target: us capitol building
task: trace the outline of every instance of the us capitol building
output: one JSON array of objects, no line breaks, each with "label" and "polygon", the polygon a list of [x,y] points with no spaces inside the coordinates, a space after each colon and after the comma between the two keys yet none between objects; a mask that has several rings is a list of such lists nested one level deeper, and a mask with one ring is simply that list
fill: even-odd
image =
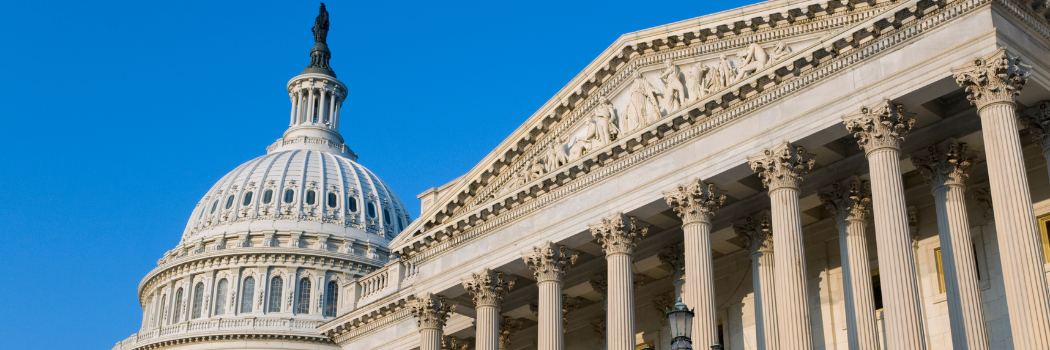
[{"label": "us capitol building", "polygon": [[420,194],[421,216],[412,221],[399,198],[377,176],[361,165],[338,132],[347,90],[329,65],[328,14],[323,7],[315,23],[310,65],[286,85],[292,102],[288,130],[261,156],[238,167],[217,182],[193,209],[181,240],[138,285],[142,327],[113,350],[179,349],[668,350],[681,329],[664,314],[679,300],[695,313],[689,331],[693,349],[794,350],[1050,349],[1050,303],[1047,228],[1050,218],[1050,2],[1025,0],[774,0],[623,35],[478,164],[455,180]]}]

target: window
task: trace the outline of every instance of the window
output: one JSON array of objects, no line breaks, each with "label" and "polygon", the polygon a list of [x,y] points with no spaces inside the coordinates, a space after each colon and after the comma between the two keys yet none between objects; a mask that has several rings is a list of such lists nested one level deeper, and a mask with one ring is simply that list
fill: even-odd
[{"label": "window", "polygon": [[337,312],[338,290],[338,283],[334,281],[330,281],[327,285],[325,297],[324,313],[323,316],[326,317],[335,317]]},{"label": "window", "polygon": [[717,340],[718,344],[722,344],[722,345],[726,344],[724,340],[724,329],[723,322],[721,318],[720,317],[717,321]]},{"label": "window", "polygon": [[193,319],[200,318],[202,314],[202,306],[204,294],[204,283],[198,283],[195,288],[193,297],[194,299],[193,303],[192,316]]},{"label": "window", "polygon": [[166,310],[165,305],[166,307],[166,295],[163,295],[160,303],[160,307],[157,312],[155,324],[158,325],[162,325],[164,321],[163,316]]},{"label": "window", "polygon": [[234,203],[235,197],[234,195],[229,195],[225,204],[225,209],[230,209]]},{"label": "window", "polygon": [[242,294],[241,299],[241,308],[240,312],[244,313],[248,313],[252,312],[253,299],[254,293],[254,286],[255,282],[253,277],[247,277],[243,282]]},{"label": "window", "polygon": [[334,192],[329,192],[328,195],[328,207],[333,208],[337,207],[338,203],[338,197],[336,193]]},{"label": "window", "polygon": [[944,268],[941,250],[941,248],[935,248],[934,250],[935,260],[937,272],[939,293],[945,293],[945,285]]},{"label": "window", "polygon": [[368,203],[367,208],[367,212],[369,216],[370,217],[375,218],[376,216],[376,211],[375,204],[373,203]]},{"label": "window", "polygon": [[242,204],[243,206],[247,206],[250,205],[252,198],[253,192],[249,191],[244,194],[244,198]]},{"label": "window", "polygon": [[281,310],[280,298],[282,290],[283,281],[281,277],[274,277],[271,281],[268,302],[268,307],[267,312],[280,312]]},{"label": "window", "polygon": [[173,307],[174,308],[171,323],[177,323],[180,321],[182,301],[182,290],[181,288],[176,291]]},{"label": "window", "polygon": [[357,201],[355,197],[349,197],[348,204],[348,209],[352,212],[357,212],[358,208],[357,207]]},{"label": "window", "polygon": [[385,209],[384,212],[384,220],[387,225],[391,224],[391,217],[389,209]]},{"label": "window", "polygon": [[267,189],[264,193],[262,199],[263,204],[268,204],[271,202],[273,194],[273,190],[271,189]]},{"label": "window", "polygon": [[299,298],[297,302],[297,306],[296,313],[301,314],[308,314],[309,312],[310,291],[311,287],[311,283],[309,278],[301,278],[299,285]]},{"label": "window", "polygon": [[221,279],[218,284],[215,300],[215,306],[214,315],[221,315],[225,314],[226,304],[226,296],[228,287],[228,283],[227,279]]},{"label": "window", "polygon": [[209,214],[214,213],[217,208],[218,200],[214,200],[210,210]]},{"label": "window", "polygon": [[1038,219],[1040,228],[1041,238],[1043,249],[1044,263],[1050,263],[1050,215],[1046,215]]},{"label": "window", "polygon": [[307,190],[306,192],[306,196],[305,200],[306,204],[311,205],[315,204],[315,195],[316,197],[315,191],[311,190]]},{"label": "window", "polygon": [[294,199],[294,190],[290,189],[286,189],[284,193],[284,197],[283,201],[286,203],[292,203]]},{"label": "window", "polygon": [[881,291],[881,279],[879,274],[878,269],[873,269],[872,274],[873,302],[876,310],[883,310],[883,299]]},{"label": "window", "polygon": [[318,120],[318,116],[320,112],[319,109],[319,97],[318,97],[314,99],[313,108],[313,118],[312,122],[317,124]]}]

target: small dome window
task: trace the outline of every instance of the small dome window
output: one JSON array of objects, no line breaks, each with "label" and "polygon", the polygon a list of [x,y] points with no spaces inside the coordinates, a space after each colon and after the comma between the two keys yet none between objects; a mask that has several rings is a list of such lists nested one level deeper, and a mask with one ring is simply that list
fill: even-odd
[{"label": "small dome window", "polygon": [[220,201],[216,200],[214,200],[210,210],[209,214],[214,213],[217,208],[218,202]]},{"label": "small dome window", "polygon": [[271,202],[273,195],[273,190],[271,189],[267,189],[264,193],[262,197],[262,200],[263,204],[268,204]]},{"label": "small dome window", "polygon": [[348,204],[348,209],[352,212],[357,212],[358,210],[358,206],[357,201],[355,197],[349,197]]},{"label": "small dome window", "polygon": [[336,193],[334,192],[329,192],[328,195],[328,207],[333,208],[337,207],[338,203],[338,197]]},{"label": "small dome window", "polygon": [[376,217],[376,211],[375,204],[373,203],[368,203],[366,208],[368,216],[374,218]]},{"label": "small dome window", "polygon": [[384,212],[384,220],[387,225],[391,224],[391,217],[389,209],[385,209]]},{"label": "small dome window", "polygon": [[309,205],[313,205],[315,202],[315,198],[316,196],[315,191],[311,190],[307,190],[305,202]]},{"label": "small dome window", "polygon": [[251,204],[252,196],[253,196],[253,192],[250,191],[245,193],[242,205],[245,206],[247,206]]},{"label": "small dome window", "polygon": [[234,203],[235,197],[234,195],[233,195],[228,196],[228,197],[224,207],[226,208],[224,209],[230,209]]},{"label": "small dome window", "polygon": [[283,201],[286,203],[292,203],[294,199],[294,190],[290,189],[286,189],[284,193],[284,197]]}]

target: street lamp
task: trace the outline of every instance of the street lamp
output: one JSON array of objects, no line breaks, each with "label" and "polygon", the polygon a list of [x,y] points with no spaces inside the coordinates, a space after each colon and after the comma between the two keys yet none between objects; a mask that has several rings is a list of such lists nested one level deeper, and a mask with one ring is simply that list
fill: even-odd
[{"label": "street lamp", "polygon": [[691,339],[691,328],[694,315],[693,311],[688,309],[682,301],[680,297],[674,306],[666,312],[671,329],[672,340],[672,344],[671,350],[680,350],[687,349],[692,350]]}]

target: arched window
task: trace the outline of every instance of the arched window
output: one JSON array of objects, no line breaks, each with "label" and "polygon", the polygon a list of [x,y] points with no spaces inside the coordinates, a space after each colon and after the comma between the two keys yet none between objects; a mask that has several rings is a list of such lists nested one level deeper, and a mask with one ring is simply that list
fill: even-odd
[{"label": "arched window", "polygon": [[384,209],[384,220],[387,225],[391,224],[391,217],[389,209]]},{"label": "arched window", "polygon": [[156,313],[155,322],[154,324],[158,326],[163,324],[164,321],[163,317],[166,310],[165,305],[166,307],[166,301],[167,295],[163,295],[161,299],[160,305],[159,308]]},{"label": "arched window", "polygon": [[338,283],[335,281],[329,281],[326,288],[324,311],[324,317],[335,317],[337,312],[338,290]]},{"label": "arched window", "polygon": [[271,281],[269,289],[268,307],[267,312],[280,312],[281,310],[280,298],[282,290],[283,282],[282,277],[273,277]]},{"label": "arched window", "polygon": [[252,199],[253,193],[254,192],[249,191],[244,194],[244,198],[242,204],[243,206],[247,206],[250,205]]},{"label": "arched window", "polygon": [[200,318],[202,314],[202,306],[204,294],[204,283],[198,283],[195,288],[193,297],[194,299],[193,303],[192,316],[193,319]]},{"label": "arched window", "polygon": [[228,285],[228,281],[224,278],[219,281],[217,288],[215,299],[215,306],[214,315],[221,315],[225,314],[226,304],[226,300]]},{"label": "arched window", "polygon": [[313,123],[317,123],[318,121],[318,116],[320,113],[319,97],[315,97],[313,102]]},{"label": "arched window", "polygon": [[358,208],[357,201],[355,197],[349,197],[348,204],[348,209],[352,212],[357,212]]},{"label": "arched window", "polygon": [[338,203],[338,197],[336,193],[334,192],[329,192],[328,195],[328,207],[333,208],[337,207]]},{"label": "arched window", "polygon": [[283,201],[286,203],[292,203],[294,199],[294,190],[290,189],[286,189],[284,193],[284,197]]},{"label": "arched window", "polygon": [[315,198],[316,196],[315,191],[311,190],[307,190],[305,202],[309,205],[313,205],[315,202]]},{"label": "arched window", "polygon": [[180,288],[176,291],[173,307],[173,316],[170,323],[176,323],[180,322],[181,311],[182,301],[182,289]]},{"label": "arched window", "polygon": [[242,294],[241,299],[241,308],[240,312],[244,313],[248,313],[252,312],[253,299],[254,293],[254,288],[255,282],[253,277],[247,277],[243,282]]},{"label": "arched window", "polygon": [[374,218],[376,217],[376,211],[375,204],[370,202],[371,203],[368,203],[366,208],[368,216]]},{"label": "arched window", "polygon": [[231,194],[230,197],[229,195],[225,204],[225,209],[230,209],[232,206],[234,202],[235,198],[235,196]]},{"label": "arched window", "polygon": [[217,208],[217,205],[219,201],[216,199],[213,203],[212,205],[209,214],[214,213]]},{"label": "arched window", "polygon": [[301,278],[299,285],[299,298],[297,302],[297,306],[296,313],[301,314],[309,314],[309,307],[311,287],[311,281],[307,278]]},{"label": "arched window", "polygon": [[267,189],[264,193],[262,199],[263,204],[268,204],[271,202],[273,195],[273,190],[271,189]]}]

